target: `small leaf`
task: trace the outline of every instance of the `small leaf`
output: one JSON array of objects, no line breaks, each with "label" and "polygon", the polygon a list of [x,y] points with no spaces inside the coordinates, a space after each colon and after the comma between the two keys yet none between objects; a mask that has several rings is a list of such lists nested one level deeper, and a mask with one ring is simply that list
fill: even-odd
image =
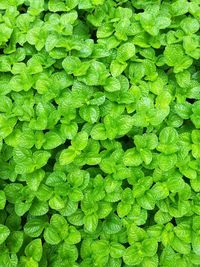
[{"label": "small leaf", "polygon": [[35,261],[39,262],[41,260],[42,256],[42,244],[41,239],[35,239],[29,243],[26,247],[25,249],[25,253],[28,257],[32,257]]},{"label": "small leaf", "polygon": [[44,238],[47,243],[51,245],[56,245],[60,243],[61,242],[61,238],[58,234],[55,228],[51,226],[49,226],[45,229],[44,234]]},{"label": "small leaf", "polygon": [[76,153],[76,152],[72,146],[69,147],[69,148],[62,151],[60,155],[59,161],[61,165],[66,165],[72,163],[75,158],[77,154]]},{"label": "small leaf", "polygon": [[4,244],[2,243],[6,240],[10,233],[10,231],[8,227],[4,225],[0,224],[0,244]]}]

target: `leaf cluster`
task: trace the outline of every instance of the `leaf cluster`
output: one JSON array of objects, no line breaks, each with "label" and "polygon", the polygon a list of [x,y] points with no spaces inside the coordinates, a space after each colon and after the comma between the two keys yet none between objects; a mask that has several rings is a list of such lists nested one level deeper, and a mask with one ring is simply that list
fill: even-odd
[{"label": "leaf cluster", "polygon": [[200,266],[200,73],[199,69],[200,49],[200,9],[199,0],[25,0],[0,0],[0,267],[7,267],[148,267],[191,267]]}]

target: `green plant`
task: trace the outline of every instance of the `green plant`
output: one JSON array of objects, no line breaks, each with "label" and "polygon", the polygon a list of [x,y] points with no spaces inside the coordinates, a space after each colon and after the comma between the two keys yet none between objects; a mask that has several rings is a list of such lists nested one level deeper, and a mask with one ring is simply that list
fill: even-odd
[{"label": "green plant", "polygon": [[0,207],[0,267],[129,267],[133,266],[150,267],[185,267],[200,266],[200,73],[199,69],[200,47],[200,8],[198,0],[39,0],[0,0]]}]

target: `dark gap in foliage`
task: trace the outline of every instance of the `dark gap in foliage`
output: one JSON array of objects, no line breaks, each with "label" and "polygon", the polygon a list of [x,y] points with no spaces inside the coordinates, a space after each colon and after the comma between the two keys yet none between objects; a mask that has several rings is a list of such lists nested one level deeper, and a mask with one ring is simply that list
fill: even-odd
[{"label": "dark gap in foliage", "polygon": [[0,10],[0,14],[3,15],[5,14],[5,10]]},{"label": "dark gap in foliage", "polygon": [[122,181],[122,186],[121,184],[122,189],[124,189],[128,188],[133,189],[133,185],[129,184],[127,180],[125,179],[123,180]]},{"label": "dark gap in foliage", "polygon": [[[79,265],[82,261],[83,260],[80,254],[80,252],[78,255],[78,257],[76,261]],[[81,242],[77,244],[76,245],[76,246],[79,252],[80,251],[81,250],[82,242]]]},{"label": "dark gap in foliage", "polygon": [[16,43],[15,47],[16,45],[16,49],[21,48],[23,48],[23,46],[18,43]]},{"label": "dark gap in foliage", "polygon": [[82,127],[85,125],[81,122],[81,124],[78,120],[78,117],[80,119],[79,115],[77,113],[77,118],[78,128],[78,132],[82,131]]},{"label": "dark gap in foliage", "polygon": [[131,247],[130,246],[130,244],[128,242],[123,244],[125,248]]},{"label": "dark gap in foliage", "polygon": [[66,149],[69,145],[70,147],[71,142],[68,140],[63,144],[62,144],[59,146],[51,150],[51,157],[49,159],[47,164],[44,168],[45,171],[49,171],[52,172],[53,170],[53,168],[55,164],[57,161],[56,157],[57,153],[58,153],[64,149]]},{"label": "dark gap in foliage", "polygon": [[21,226],[24,226],[27,222],[27,214],[26,213],[22,216],[21,217]]},{"label": "dark gap in foliage", "polygon": [[[103,171],[96,167],[94,167],[98,165],[90,166],[89,164],[89,168],[88,166],[87,170],[89,173],[91,178],[92,176],[93,178],[97,176],[95,175],[100,175],[98,174],[102,175],[103,178],[105,175],[103,172]],[[84,170],[83,167],[82,169]]]},{"label": "dark gap in foliage", "polygon": [[196,100],[197,99],[186,98],[186,101],[190,103],[191,104],[193,104]]},{"label": "dark gap in foliage", "polygon": [[189,120],[184,120],[184,124],[180,127],[180,133],[187,132],[192,130],[195,129],[194,124],[188,119]]},{"label": "dark gap in foliage", "polygon": [[93,38],[95,44],[96,42],[97,44],[97,39],[98,41],[96,33],[97,31],[95,29],[90,32],[91,36],[90,36],[92,40]]},{"label": "dark gap in foliage", "polygon": [[167,27],[166,29],[162,29],[160,30],[160,34],[165,34],[169,32],[169,29]]},{"label": "dark gap in foliage", "polygon": [[153,176],[153,173],[154,171],[150,169],[144,169],[142,170],[145,176]]},{"label": "dark gap in foliage", "polygon": [[[56,60],[56,61],[53,65],[54,69],[58,70],[62,70],[62,63],[63,59],[58,59],[60,60]],[[55,73],[56,73],[56,71],[52,72]]]},{"label": "dark gap in foliage", "polygon": [[51,157],[48,161],[47,165],[44,167],[45,172],[49,172],[47,171],[52,172],[54,167],[54,166],[56,162],[56,160],[55,159]]},{"label": "dark gap in foliage", "polygon": [[83,21],[85,21],[87,16],[88,12],[87,12],[83,10],[79,10],[78,13],[78,18]]},{"label": "dark gap in foliage", "polygon": [[44,18],[47,13],[45,12],[41,12],[40,15],[40,19],[43,20],[44,20]]},{"label": "dark gap in foliage", "polygon": [[143,13],[144,11],[144,9],[140,8],[138,8],[134,6],[134,7],[136,11],[135,13]]},{"label": "dark gap in foliage", "polygon": [[42,245],[46,244],[45,243],[44,237],[42,235],[41,237]]},{"label": "dark gap in foliage", "polygon": [[54,166],[56,162],[55,158],[53,158],[51,157],[48,162],[48,163],[50,166]]},{"label": "dark gap in foliage", "polygon": [[90,166],[92,165],[88,165],[86,164],[82,166],[82,170],[86,170],[94,168],[98,166],[98,164],[94,165]]},{"label": "dark gap in foliage", "polygon": [[158,252],[157,252],[159,256],[161,255],[164,247],[162,243],[160,242],[158,242]]},{"label": "dark gap in foliage", "polygon": [[147,219],[145,223],[145,225],[150,226],[155,224],[154,217],[158,210],[159,210],[157,206],[154,206],[156,207],[152,210],[148,211],[148,215]]},{"label": "dark gap in foliage", "polygon": [[24,4],[23,4],[19,6],[18,6],[17,10],[22,14],[27,13],[28,8],[29,7]]},{"label": "dark gap in foliage", "polygon": [[56,107],[57,109],[58,105],[55,100],[52,100],[51,104],[55,107]]},{"label": "dark gap in foliage", "polygon": [[125,150],[126,150],[133,147],[134,146],[132,138],[131,138],[126,135],[122,137],[117,139],[121,144],[124,151]]},{"label": "dark gap in foliage", "polygon": [[155,52],[155,56],[157,57],[162,54],[163,54],[165,48],[166,47],[162,46],[159,48],[154,50]]},{"label": "dark gap in foliage", "polygon": [[28,61],[28,60],[32,58],[32,56],[30,55],[26,55],[25,59],[23,61],[26,65]]},{"label": "dark gap in foliage", "polygon": [[66,148],[71,145],[71,141],[70,140],[66,140],[62,146],[64,146]]},{"label": "dark gap in foliage", "polygon": [[171,223],[175,226],[177,226],[176,220],[174,216],[171,221]]},{"label": "dark gap in foliage", "polygon": [[167,65],[163,65],[165,66],[162,66],[163,71],[168,75],[171,75],[169,74],[173,73],[173,68],[167,66]]},{"label": "dark gap in foliage", "polygon": [[[57,11],[54,13],[55,12],[51,12],[51,14],[58,14],[60,17],[63,13],[63,11]],[[47,12],[47,14],[48,14],[48,13]]]},{"label": "dark gap in foliage", "polygon": [[146,133],[147,131],[147,127],[144,127],[143,129],[143,133]]},{"label": "dark gap in foliage", "polygon": [[190,185],[190,179],[184,176],[181,178],[183,179],[185,183]]}]

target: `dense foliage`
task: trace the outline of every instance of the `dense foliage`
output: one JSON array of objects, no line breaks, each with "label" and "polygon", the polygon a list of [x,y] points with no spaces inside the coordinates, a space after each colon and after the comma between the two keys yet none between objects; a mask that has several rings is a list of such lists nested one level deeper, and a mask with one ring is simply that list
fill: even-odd
[{"label": "dense foliage", "polygon": [[199,0],[11,0],[0,0],[0,184],[0,267],[126,267],[130,266],[153,267],[183,267],[200,266],[200,62],[200,37],[199,33],[200,11]]}]

